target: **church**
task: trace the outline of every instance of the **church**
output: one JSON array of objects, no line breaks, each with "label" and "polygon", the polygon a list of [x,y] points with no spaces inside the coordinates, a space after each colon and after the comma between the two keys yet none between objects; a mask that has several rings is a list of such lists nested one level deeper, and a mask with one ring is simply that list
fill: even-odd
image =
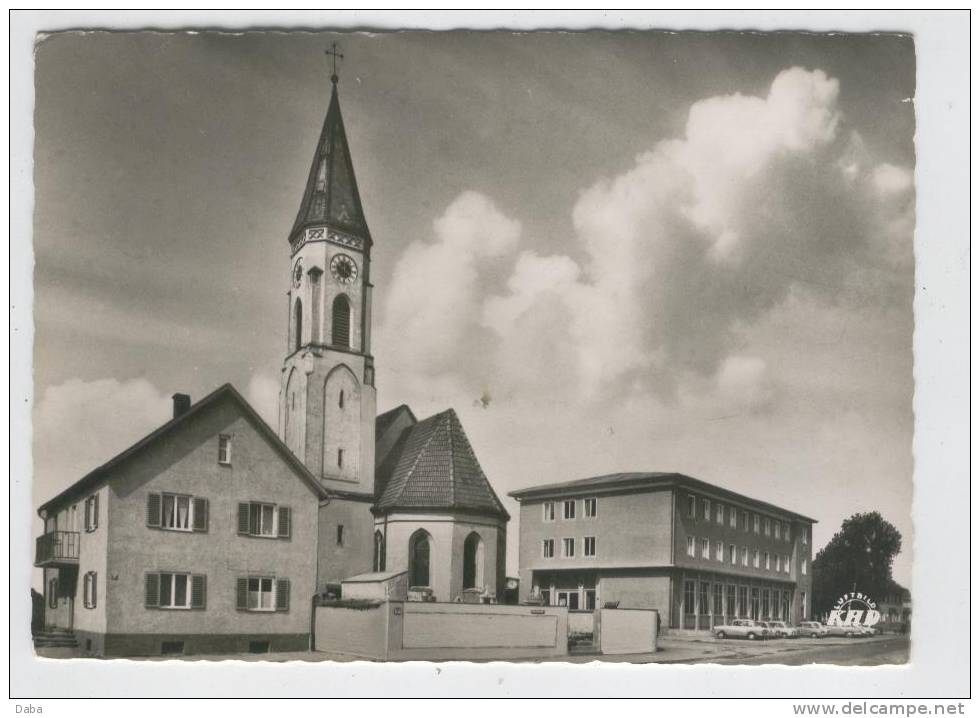
[{"label": "church", "polygon": [[[432,588],[437,599],[452,600],[465,588],[481,588],[494,595],[503,582],[507,514],[483,472],[455,413],[452,409],[420,421],[405,405],[376,417],[375,369],[371,346],[372,299],[371,258],[373,243],[360,199],[340,108],[334,73],[330,103],[315,150],[299,209],[288,238],[291,258],[288,345],[282,370],[279,433],[290,450],[315,474],[332,499],[321,511],[318,585],[323,586],[364,571],[409,571],[409,585]],[[351,549],[345,552],[348,530]]]},{"label": "church", "polygon": [[288,314],[277,427],[270,428],[234,388],[226,384],[194,404],[187,395],[175,393],[172,419],[38,508],[45,532],[36,539],[35,565],[44,571],[44,628],[35,645],[72,648],[87,655],[135,655],[296,650],[308,648],[315,601],[337,592],[342,581],[355,575],[405,573],[413,593],[437,601],[459,601],[467,590],[489,601],[503,595],[508,514],[483,471],[456,413],[451,408],[421,420],[405,404],[379,415],[371,341],[373,241],[361,202],[341,112],[335,71],[329,104],[295,218],[282,249],[288,253]]}]

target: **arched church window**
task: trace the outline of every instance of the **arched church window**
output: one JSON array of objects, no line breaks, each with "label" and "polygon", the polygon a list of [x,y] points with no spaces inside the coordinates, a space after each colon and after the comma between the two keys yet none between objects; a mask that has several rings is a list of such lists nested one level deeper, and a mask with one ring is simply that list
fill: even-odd
[{"label": "arched church window", "polygon": [[303,316],[302,315],[302,302],[298,298],[295,304],[294,315],[294,351],[298,351],[302,345]]},{"label": "arched church window", "polygon": [[483,568],[484,560],[484,545],[482,539],[478,533],[474,532],[468,535],[464,543],[463,580],[463,588],[482,588],[484,584]]},{"label": "arched church window", "polygon": [[373,570],[377,572],[386,570],[385,566],[384,543],[384,537],[381,531],[375,531],[374,538],[374,553]]},{"label": "arched church window", "polygon": [[428,533],[423,530],[418,530],[411,538],[409,544],[409,570],[410,586],[428,587],[430,583],[430,545],[431,539]]},{"label": "arched church window", "polygon": [[340,294],[334,300],[332,306],[332,344],[336,346],[346,347],[350,347],[351,305],[346,295]]}]

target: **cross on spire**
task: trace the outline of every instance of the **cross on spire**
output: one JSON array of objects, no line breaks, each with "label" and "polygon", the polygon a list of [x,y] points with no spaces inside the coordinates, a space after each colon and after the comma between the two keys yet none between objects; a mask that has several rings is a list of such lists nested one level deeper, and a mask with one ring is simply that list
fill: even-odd
[{"label": "cross on spire", "polygon": [[325,51],[325,55],[332,57],[332,71],[331,80],[333,84],[336,84],[338,80],[337,69],[337,59],[344,59],[344,55],[337,51],[337,43],[333,41],[331,48]]}]

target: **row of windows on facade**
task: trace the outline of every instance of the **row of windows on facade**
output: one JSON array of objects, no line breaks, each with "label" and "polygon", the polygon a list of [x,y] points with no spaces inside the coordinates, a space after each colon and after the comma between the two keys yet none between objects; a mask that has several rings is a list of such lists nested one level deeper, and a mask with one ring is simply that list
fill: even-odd
[{"label": "row of windows on facade", "polygon": [[[699,498],[691,494],[687,496],[687,517],[696,520],[712,521],[712,516],[716,524],[725,525],[726,507],[723,503],[716,502],[712,508],[712,500],[705,498],[700,498],[701,512],[698,511]],[[772,536],[778,540],[791,541],[791,529],[789,524],[753,513],[751,517],[751,531],[756,534],[762,533],[766,536]],[[728,523],[731,528],[740,528],[746,532],[750,532],[750,515],[748,511],[740,511],[733,506],[727,506]],[[808,529],[804,527],[800,531],[801,543],[808,544]]]},{"label": "row of windows on facade", "polygon": [[[351,303],[345,294],[338,294],[333,301],[331,311],[332,322],[331,329],[331,345],[344,348],[351,348],[351,322],[352,312]],[[294,351],[298,351],[303,344],[303,313],[302,300],[297,298],[294,307]],[[319,329],[317,318],[314,314],[311,330],[310,342],[316,344],[320,342]],[[311,274],[314,283],[313,292],[318,292],[318,274],[314,280]]]},{"label": "row of windows on facade", "polygon": [[[790,555],[771,554],[767,551],[762,553],[757,549],[753,549],[751,557],[752,567],[773,570],[773,564],[775,571],[789,573],[790,569]],[[705,538],[700,539],[700,552],[698,552],[698,543],[696,537],[687,537],[687,556],[694,558],[700,558],[704,560],[712,560],[710,539]],[[715,544],[714,559],[719,562],[725,562],[725,543],[718,540]],[[731,544],[728,547],[728,562],[737,566],[739,562],[739,551],[737,545]],[[750,563],[750,549],[746,546],[742,546],[740,551],[741,565],[748,567]],[[807,572],[807,560],[801,560],[801,571],[804,576]]]},{"label": "row of windows on facade", "polygon": [[[145,607],[157,609],[207,609],[207,578],[205,574],[173,571],[162,571],[145,573]],[[290,582],[288,578],[272,576],[247,576],[235,578],[235,609],[249,611],[289,611]],[[90,571],[83,576],[83,606],[89,610],[98,606],[98,572]],[[58,607],[59,587],[58,578],[51,578],[48,585],[48,596],[49,606],[54,609]]]},{"label": "row of windows on facade", "polygon": [[[561,538],[562,558],[572,558],[576,556],[576,545],[577,543],[575,538]],[[587,536],[582,538],[582,554],[586,557],[594,557],[597,555],[596,542],[596,537],[592,536]],[[542,546],[542,552],[543,558],[555,558],[555,538],[543,539]]]},{"label": "row of windows on facade", "polygon": [[[152,492],[147,495],[146,512],[146,522],[148,527],[168,530],[190,532],[208,532],[210,519],[209,502],[206,498],[181,494]],[[264,502],[238,502],[236,518],[237,533],[241,535],[287,539],[291,537],[291,507]]]},{"label": "row of windows on facade", "polygon": [[[577,513],[577,501],[573,499],[570,499],[561,501],[562,507],[562,516],[563,520],[575,520]],[[597,517],[597,498],[587,498],[582,500],[583,506],[583,513],[586,518],[592,519]],[[547,522],[555,521],[556,502],[549,501],[543,503],[543,520]]]},{"label": "row of windows on facade", "polygon": [[[723,616],[727,618],[751,618],[757,620],[790,620],[791,591],[785,590],[743,586],[703,581],[698,583],[689,579],[684,581],[683,612],[688,615],[708,615]],[[806,618],[806,592],[800,592],[800,618]]]}]

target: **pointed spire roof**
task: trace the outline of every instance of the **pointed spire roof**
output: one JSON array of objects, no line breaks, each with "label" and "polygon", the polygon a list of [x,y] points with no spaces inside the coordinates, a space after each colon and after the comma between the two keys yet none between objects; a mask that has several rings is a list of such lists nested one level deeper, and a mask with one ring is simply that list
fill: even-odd
[{"label": "pointed spire roof", "polygon": [[289,238],[292,243],[298,232],[310,225],[327,225],[335,229],[353,234],[370,242],[370,235],[363,212],[340,108],[337,87],[337,76],[333,75],[330,103],[314,154],[301,204]]},{"label": "pointed spire roof", "polygon": [[459,510],[502,516],[505,520],[510,517],[492,488],[475,455],[468,439],[454,410],[450,409],[407,427],[378,470],[380,497],[375,507],[383,512],[398,509]]}]

